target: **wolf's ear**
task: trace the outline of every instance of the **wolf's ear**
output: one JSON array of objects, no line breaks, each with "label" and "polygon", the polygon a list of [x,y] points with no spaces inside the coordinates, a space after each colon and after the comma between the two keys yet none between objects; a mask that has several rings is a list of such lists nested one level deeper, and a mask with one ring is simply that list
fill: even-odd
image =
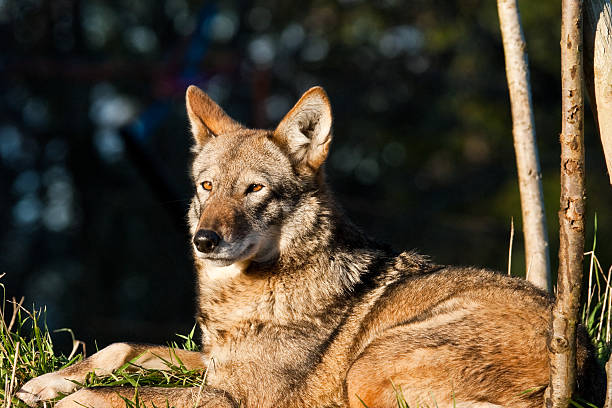
[{"label": "wolf's ear", "polygon": [[231,132],[240,129],[242,126],[227,115],[220,106],[213,101],[208,95],[196,86],[192,85],[188,87],[186,94],[186,104],[188,115],[191,125],[191,129],[196,143],[200,145],[205,143],[212,137]]},{"label": "wolf's ear", "polygon": [[331,140],[332,116],[330,103],[326,93],[321,87],[313,87],[306,92],[280,123],[274,132],[274,137],[287,147],[295,163],[307,166],[316,171],[323,163],[327,157]]}]

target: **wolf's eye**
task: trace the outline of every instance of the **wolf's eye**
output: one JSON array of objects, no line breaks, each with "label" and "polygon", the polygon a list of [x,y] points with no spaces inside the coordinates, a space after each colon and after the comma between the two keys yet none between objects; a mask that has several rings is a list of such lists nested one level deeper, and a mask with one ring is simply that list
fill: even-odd
[{"label": "wolf's eye", "polygon": [[201,183],[202,188],[207,191],[211,191],[212,189],[212,183],[209,181],[205,181]]},{"label": "wolf's eye", "polygon": [[260,184],[250,184],[245,193],[246,194],[252,193],[253,192],[257,192],[263,189],[264,186]]}]

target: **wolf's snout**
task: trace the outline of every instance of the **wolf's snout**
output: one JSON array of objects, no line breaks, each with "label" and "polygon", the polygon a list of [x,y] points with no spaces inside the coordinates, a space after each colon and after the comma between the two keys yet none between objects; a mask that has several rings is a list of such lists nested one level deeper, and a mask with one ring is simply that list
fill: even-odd
[{"label": "wolf's snout", "polygon": [[193,239],[194,244],[198,251],[204,253],[208,253],[212,251],[219,243],[221,239],[219,235],[215,231],[210,230],[199,229]]}]

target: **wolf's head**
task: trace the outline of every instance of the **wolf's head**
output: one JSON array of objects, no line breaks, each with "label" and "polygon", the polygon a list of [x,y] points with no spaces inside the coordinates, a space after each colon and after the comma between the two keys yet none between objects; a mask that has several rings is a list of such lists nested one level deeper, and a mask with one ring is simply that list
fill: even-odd
[{"label": "wolf's head", "polygon": [[309,89],[273,131],[248,129],[231,118],[199,88],[190,85],[186,95],[187,110],[195,142],[192,175],[196,191],[190,207],[189,216],[194,252],[199,261],[219,267],[240,263],[267,262],[274,259],[304,231],[306,224],[315,223],[311,212],[304,209],[316,207],[316,193],[323,188],[323,164],[327,156],[331,140],[332,117],[330,104],[325,91],[319,87]]}]

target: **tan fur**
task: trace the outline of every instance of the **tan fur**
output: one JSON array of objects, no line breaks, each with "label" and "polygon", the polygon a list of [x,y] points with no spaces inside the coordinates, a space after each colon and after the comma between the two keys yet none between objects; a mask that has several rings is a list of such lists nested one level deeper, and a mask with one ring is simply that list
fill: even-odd
[{"label": "tan fur", "polygon": [[[197,317],[202,333],[202,353],[181,352],[180,359],[191,367],[208,365],[208,385],[201,390],[142,388],[140,398],[148,405],[186,407],[202,406],[253,407],[362,407],[362,400],[370,407],[397,407],[395,386],[412,406],[467,407],[534,407],[542,405],[542,392],[548,381],[546,345],[551,298],[524,281],[480,269],[437,266],[412,251],[398,254],[374,242],[344,218],[324,180],[324,165],[332,136],[332,116],[328,99],[322,88],[309,89],[274,131],[247,129],[237,124],[200,90],[191,86],[187,93],[187,108],[195,141],[192,175],[196,191],[188,216],[194,243],[193,249],[198,285]],[[73,367],[29,381],[18,396],[32,406],[61,392],[74,392],[74,385],[63,378],[82,381],[89,370],[107,373],[142,353],[139,364],[160,368],[159,355],[168,358],[168,351],[160,347],[114,344]],[[75,406],[75,402],[99,406],[123,406],[117,395],[133,395],[130,389],[81,390],[64,399],[58,407]],[[209,246],[198,247],[198,235]]]}]

